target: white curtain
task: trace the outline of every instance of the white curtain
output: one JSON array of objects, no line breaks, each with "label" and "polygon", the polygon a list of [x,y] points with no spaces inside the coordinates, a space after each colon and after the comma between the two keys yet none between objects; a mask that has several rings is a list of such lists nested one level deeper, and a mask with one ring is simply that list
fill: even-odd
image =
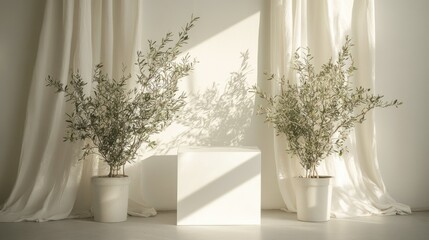
[{"label": "white curtain", "polygon": [[[70,217],[90,217],[90,177],[104,171],[103,166],[95,159],[87,161],[77,161],[81,146],[61,141],[65,131],[65,113],[68,107],[62,95],[55,95],[52,89],[46,87],[44,82],[49,74],[64,83],[68,81],[72,71],[78,70],[88,82],[88,91],[91,86],[91,76],[93,67],[101,61],[104,65],[104,71],[114,77],[120,76],[123,63],[132,73],[137,50],[142,50],[147,41],[142,41],[142,1],[84,0],[48,0],[46,4],[42,30],[40,36],[38,53],[32,78],[17,179],[11,194],[0,212],[0,221],[40,221],[55,220]],[[129,215],[149,216],[157,214],[153,208],[144,207],[138,176],[130,176],[132,181],[129,200]]]},{"label": "white curtain", "polygon": [[[335,57],[343,44],[346,36],[349,35],[355,45],[352,53],[358,69],[353,79],[356,85],[373,89],[375,78],[375,45],[374,0],[322,0],[318,1],[306,0],[271,0],[271,72],[285,76],[289,79],[294,79],[290,71],[291,58],[298,47],[309,47],[314,57],[315,66],[319,66],[331,57]],[[319,170],[322,174],[335,176],[335,182],[333,190],[332,209],[331,215],[335,217],[347,217],[380,214],[404,214],[412,212],[408,206],[398,203],[387,193],[378,168],[375,138],[374,114],[370,112],[365,123],[357,126],[350,136],[348,141],[349,151],[344,157],[331,157],[322,163]],[[290,180],[302,171],[298,161],[285,152],[286,146],[286,141],[284,137],[275,137],[275,154],[279,187],[286,206],[286,211],[296,211],[295,196],[292,185]],[[275,93],[279,91],[277,84],[273,83],[271,87],[272,92]]]}]

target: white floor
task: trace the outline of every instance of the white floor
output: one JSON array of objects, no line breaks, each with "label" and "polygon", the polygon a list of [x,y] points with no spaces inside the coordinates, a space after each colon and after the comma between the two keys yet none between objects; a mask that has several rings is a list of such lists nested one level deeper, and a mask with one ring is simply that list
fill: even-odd
[{"label": "white floor", "polygon": [[0,240],[58,240],[69,239],[84,240],[88,239],[101,240],[135,240],[139,239],[156,240],[190,239],[205,240],[237,240],[241,239],[252,240],[304,239],[309,240],[315,239],[320,240],[328,239],[333,240],[337,239],[346,240],[360,239],[365,240],[377,239],[396,240],[429,240],[429,212],[417,212],[407,216],[400,216],[364,217],[345,219],[333,219],[325,223],[316,223],[300,222],[296,220],[296,215],[275,210],[262,211],[262,221],[260,226],[176,226],[176,212],[160,212],[156,217],[146,218],[129,217],[127,222],[111,224],[94,222],[90,219],[74,219],[41,223],[28,222],[18,223],[0,223]]}]

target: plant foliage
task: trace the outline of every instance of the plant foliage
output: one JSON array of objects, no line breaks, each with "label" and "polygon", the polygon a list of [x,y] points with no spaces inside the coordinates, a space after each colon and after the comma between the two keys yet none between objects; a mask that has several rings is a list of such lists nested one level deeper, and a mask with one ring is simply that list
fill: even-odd
[{"label": "plant foliage", "polygon": [[[131,78],[131,74],[125,75],[125,68],[120,79],[110,78],[102,72],[102,64],[96,65],[92,78],[92,86],[94,86],[90,95],[83,93],[86,83],[78,71],[71,74],[70,82],[66,85],[48,75],[47,86],[54,87],[58,93],[63,92],[67,102],[73,104],[73,111],[67,115],[67,131],[63,140],[72,142],[86,140],[83,150],[82,159],[91,154],[98,154],[106,161],[110,168],[109,177],[124,175],[124,164],[134,159],[138,150],[143,143],[147,143],[150,148],[157,144],[151,139],[152,135],[160,132],[170,124],[175,115],[185,104],[185,93],[179,93],[178,81],[189,74],[196,61],[190,61],[190,57],[187,53],[183,58],[179,59],[183,45],[187,44],[188,33],[193,27],[198,18],[193,16],[190,21],[178,34],[178,40],[173,43],[173,34],[168,32],[160,42],[148,40],[148,53],[137,52],[137,65],[139,70],[136,76],[136,86],[130,89],[127,88],[127,83]],[[122,174],[119,172],[122,166]]]},{"label": "plant foliage", "polygon": [[[383,96],[372,94],[370,89],[362,87],[353,87],[349,79],[357,69],[354,64],[351,52],[352,43],[348,36],[345,43],[339,52],[337,60],[330,59],[327,63],[322,65],[320,71],[316,72],[312,60],[310,49],[296,50],[293,60],[293,69],[297,75],[297,84],[286,81],[284,77],[280,78],[280,93],[272,97],[254,86],[252,90],[268,104],[260,107],[259,114],[264,114],[267,122],[272,123],[278,135],[285,134],[288,144],[288,151],[299,158],[301,166],[306,170],[306,177],[319,177],[316,168],[322,160],[335,153],[341,155],[346,149],[345,142],[352,128],[358,123],[362,123],[365,119],[366,114],[373,108],[380,107],[398,106],[403,104],[397,100],[388,102],[383,100]],[[268,80],[279,79],[275,76],[271,75]]]}]

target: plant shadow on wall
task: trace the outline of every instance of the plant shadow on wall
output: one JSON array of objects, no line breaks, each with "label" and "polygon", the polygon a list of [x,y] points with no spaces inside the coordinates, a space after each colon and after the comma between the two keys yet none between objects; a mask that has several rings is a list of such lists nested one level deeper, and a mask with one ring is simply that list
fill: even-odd
[{"label": "plant shadow on wall", "polygon": [[[179,116],[170,128],[174,130],[181,129],[175,134],[169,134],[166,138],[158,140],[158,146],[151,152],[152,156],[144,155],[149,153],[140,152],[143,160],[130,165],[128,172],[131,177],[139,178],[138,182],[133,180],[131,184],[138,184],[132,189],[141,189],[141,196],[135,196],[139,199],[143,199],[148,206],[152,206],[160,210],[172,210],[176,208],[177,178],[177,160],[176,149],[181,145],[224,146],[237,146],[245,144],[245,136],[250,127],[254,106],[254,96],[248,92],[250,84],[247,83],[247,77],[251,70],[248,63],[249,57],[249,51],[241,53],[241,62],[239,70],[231,73],[223,88],[214,83],[202,92],[198,92],[187,97],[188,104],[177,114]],[[152,182],[157,182],[157,186],[153,186]]]},{"label": "plant shadow on wall", "polygon": [[176,121],[177,125],[183,129],[180,133],[165,142],[161,141],[159,146],[156,150],[156,154],[164,154],[173,148],[183,145],[214,146],[238,146],[244,144],[246,131],[250,128],[251,118],[253,114],[254,104],[254,98],[248,91],[247,76],[251,71],[248,63],[249,57],[249,51],[241,53],[241,64],[239,70],[231,73],[230,77],[223,90],[215,83],[209,88],[201,92],[188,96],[188,102],[178,115],[180,116]]}]

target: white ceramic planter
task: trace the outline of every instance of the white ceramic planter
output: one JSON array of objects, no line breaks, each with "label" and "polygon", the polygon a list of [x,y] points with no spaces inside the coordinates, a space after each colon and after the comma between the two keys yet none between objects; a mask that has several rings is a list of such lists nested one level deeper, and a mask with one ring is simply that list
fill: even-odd
[{"label": "white ceramic planter", "polygon": [[317,222],[326,221],[330,220],[330,214],[332,194],[332,182],[333,178],[324,176],[319,178],[293,178],[293,184],[295,191],[296,196],[297,212],[297,216],[298,220],[302,221],[306,221]]},{"label": "white ceramic planter", "polygon": [[94,177],[91,179],[92,185],[92,211],[94,216],[94,220],[100,222],[122,222],[127,220],[128,201],[129,183],[130,181],[128,177],[117,177],[113,178],[105,177]]}]

